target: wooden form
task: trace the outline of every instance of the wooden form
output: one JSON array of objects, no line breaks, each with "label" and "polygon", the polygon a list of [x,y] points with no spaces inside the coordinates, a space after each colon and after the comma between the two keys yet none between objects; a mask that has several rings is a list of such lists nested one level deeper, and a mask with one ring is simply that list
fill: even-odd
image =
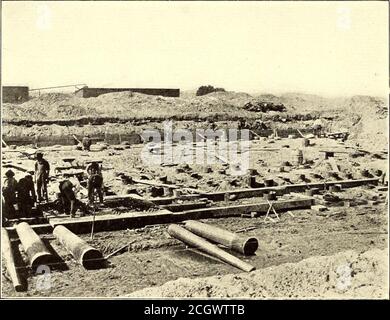
[{"label": "wooden form", "polygon": [[215,201],[220,201],[224,200],[226,193],[237,196],[237,200],[239,198],[262,197],[264,193],[268,193],[271,191],[275,191],[277,195],[281,195],[286,194],[292,192],[303,192],[308,189],[317,188],[321,190],[325,190],[330,186],[337,184],[339,184],[344,188],[348,188],[360,186],[370,184],[377,185],[379,181],[379,178],[368,178],[368,179],[331,181],[323,182],[306,183],[300,184],[285,185],[274,187],[251,188],[247,189],[238,189],[229,191],[225,191],[208,193],[201,194],[201,196]]},{"label": "wooden form", "polygon": [[[127,212],[119,214],[114,214],[96,215],[95,217],[94,228],[95,232],[102,231],[122,230],[128,228],[139,228],[148,225],[168,223],[172,222],[174,214],[167,210],[161,210],[150,213],[144,212]],[[66,218],[49,218],[49,224],[54,228],[58,225],[63,225],[71,231],[77,233],[90,233],[93,220],[93,216],[86,216],[72,219]]]},{"label": "wooden form", "polygon": [[[234,216],[240,216],[244,213],[256,212],[261,213],[266,213],[269,207],[268,202],[260,202],[262,203],[247,204],[219,207],[202,208],[177,212],[173,212],[164,209],[152,212],[128,212],[120,214],[114,214],[96,215],[94,225],[95,231],[101,231],[118,230],[135,228],[139,228],[148,225],[173,223],[188,220]],[[89,233],[91,229],[93,218],[92,216],[86,216],[72,219],[66,218],[49,218],[50,225],[54,228],[59,225],[63,225],[74,233]],[[310,208],[313,203],[313,198],[301,198],[303,199],[285,200],[281,200],[273,202],[275,209],[279,211],[284,211],[298,209],[305,209]]]},{"label": "wooden form", "polygon": [[[183,211],[181,214],[184,216],[185,220],[190,219],[194,219],[215,218],[224,217],[241,216],[241,214],[245,214],[253,212],[262,213],[266,213],[269,208],[269,204],[266,202],[261,202],[259,203],[245,204],[229,206],[218,207],[214,207],[191,210]],[[314,201],[314,199],[310,197],[298,199],[288,200],[279,200],[273,202],[273,207],[280,212],[281,211],[285,211],[297,209],[306,209],[310,208]]]}]

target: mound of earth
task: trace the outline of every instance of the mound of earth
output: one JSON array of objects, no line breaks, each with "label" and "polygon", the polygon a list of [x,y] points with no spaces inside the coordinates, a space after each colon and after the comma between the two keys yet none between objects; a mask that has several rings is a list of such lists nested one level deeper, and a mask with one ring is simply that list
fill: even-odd
[{"label": "mound of earth", "polygon": [[276,104],[283,104],[289,112],[309,113],[313,114],[320,113],[323,118],[331,117],[333,120],[326,125],[326,129],[333,132],[346,130],[350,132],[350,138],[357,141],[363,148],[371,150],[377,150],[386,149],[388,144],[388,103],[387,99],[377,97],[357,95],[351,97],[331,98],[326,98],[315,95],[296,93],[287,93],[279,96],[264,94],[256,96],[255,99],[263,101],[267,101]]},{"label": "mound of earth", "polygon": [[81,98],[72,94],[52,93],[43,94],[24,103],[16,105],[8,104],[3,104],[3,121],[16,121],[27,120],[31,121],[54,120],[68,120],[77,119],[81,117],[101,117],[127,119],[160,118],[162,119],[171,118],[190,118],[195,119],[218,115],[222,116],[227,115],[231,117],[250,117],[250,112],[242,111],[242,106],[250,100],[251,96],[245,93],[223,92],[218,92],[198,97],[177,98],[148,95],[128,91],[124,92],[108,93],[94,98]]},{"label": "mound of earth", "polygon": [[[19,124],[30,122],[40,123],[46,121],[74,121],[83,120],[89,121],[99,119],[105,122],[132,121],[148,120],[161,121],[168,119],[178,120],[203,121],[209,119],[216,121],[234,121],[240,118],[244,118],[250,121],[258,120],[272,122],[266,127],[273,128],[279,128],[279,122],[283,127],[287,119],[291,118],[294,123],[301,125],[300,120],[313,120],[317,118],[329,119],[325,127],[327,131],[334,131],[349,130],[350,138],[355,140],[362,148],[382,150],[387,148],[388,140],[387,128],[388,106],[386,99],[368,96],[355,96],[347,98],[326,98],[315,95],[292,93],[283,94],[279,96],[268,94],[253,96],[245,93],[227,92],[216,92],[201,96],[186,94],[176,98],[172,97],[152,96],[128,91],[104,94],[94,98],[80,98],[73,94],[55,93],[43,94],[24,103],[16,105],[10,104],[3,104],[3,122]],[[265,104],[286,106],[286,112],[270,111],[266,113],[245,110],[245,105],[260,105]],[[312,123],[306,123],[310,127]]]},{"label": "mound of earth", "polygon": [[344,299],[353,298],[388,299],[389,295],[387,291],[388,259],[387,250],[374,249],[361,253],[350,251],[342,252],[332,256],[322,256],[309,258],[296,263],[288,263],[255,271],[250,273],[233,274],[222,276],[215,276],[197,279],[181,278],[168,282],[162,286],[149,288],[134,292],[127,296],[132,297],[151,297],[204,298],[208,297],[219,298],[331,298],[340,298]]}]

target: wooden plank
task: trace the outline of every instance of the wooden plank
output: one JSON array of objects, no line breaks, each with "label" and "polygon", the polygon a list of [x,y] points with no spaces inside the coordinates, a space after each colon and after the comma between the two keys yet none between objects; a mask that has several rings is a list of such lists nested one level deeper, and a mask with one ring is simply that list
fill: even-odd
[{"label": "wooden plank", "polygon": [[157,206],[153,202],[140,196],[136,194],[128,194],[126,195],[122,195],[106,196],[104,199],[104,204],[108,206],[109,207],[121,205],[125,206],[143,208],[141,209],[146,209],[151,208]]},{"label": "wooden plank", "polygon": [[[51,233],[53,229],[51,225],[47,223],[43,223],[45,224],[39,224],[31,225],[31,228],[38,234],[40,234]],[[6,227],[4,228],[8,231],[11,238],[17,238],[16,228],[14,227]]]},{"label": "wooden plank", "polygon": [[[259,202],[261,203],[246,204],[230,206],[216,207],[205,208],[201,209],[189,210],[182,212],[185,216],[185,219],[193,219],[216,218],[221,217],[242,216],[240,215],[252,212],[262,213],[266,213],[269,208],[269,204],[266,202]],[[298,209],[303,209],[310,208],[315,200],[310,197],[298,199],[290,200],[280,200],[272,202],[273,206],[278,212],[291,210]]]},{"label": "wooden plank", "polygon": [[58,166],[53,169],[56,171],[60,171],[74,169],[83,169],[87,168],[83,165],[73,165],[71,166]]},{"label": "wooden plank", "polygon": [[159,187],[162,187],[174,189],[178,189],[179,187],[175,185],[171,184],[163,184],[156,181],[151,180],[147,180],[133,179],[133,182],[143,184]]},{"label": "wooden plank", "polygon": [[[138,228],[149,225],[165,223],[169,223],[175,220],[173,216],[174,214],[168,210],[161,210],[150,213],[144,212],[128,212],[120,214],[114,214],[96,215],[95,217],[94,228],[95,232],[100,231],[120,230],[128,228]],[[64,226],[73,232],[78,233],[88,233],[91,231],[93,216],[84,216],[86,217],[72,218],[50,218],[49,223],[53,228],[58,225],[62,225]]]},{"label": "wooden plank", "polygon": [[348,154],[353,152],[354,151],[350,151],[343,149],[345,150],[337,149],[331,149],[333,150],[328,149],[326,150],[319,150],[319,152],[326,153],[343,153]]},{"label": "wooden plank", "polygon": [[[201,208],[177,212],[172,212],[168,210],[161,210],[153,212],[129,212],[117,215],[113,214],[99,215],[95,216],[95,231],[101,231],[118,230],[135,228],[139,228],[148,225],[173,223],[190,219],[218,218],[220,217],[235,216],[239,217],[244,213],[249,213],[255,211],[259,213],[266,213],[269,207],[268,202],[260,202],[262,203],[247,204],[219,207]],[[58,225],[63,225],[73,232],[78,233],[89,233],[91,229],[93,219],[92,215],[78,218],[49,218],[49,223],[53,228]],[[313,203],[313,198],[303,198],[291,200],[281,200],[273,202],[274,208],[279,212],[297,209],[303,209],[310,208]]]},{"label": "wooden plank", "polygon": [[[173,201],[178,200],[195,200],[200,198],[202,196],[199,194],[187,194],[185,195],[181,195],[177,197],[173,196],[171,197],[154,197],[146,198],[147,200],[152,202],[156,204],[157,205],[167,205],[172,203]],[[202,193],[205,193],[207,191],[202,191]]]},{"label": "wooden plank", "polygon": [[190,210],[194,209],[203,208],[207,206],[209,202],[207,201],[200,201],[196,202],[190,202],[178,204],[179,203],[173,204],[162,205],[161,208],[163,208],[169,210],[173,212],[178,212],[186,210]]},{"label": "wooden plank", "polygon": [[7,148],[8,146],[6,142],[2,139],[1,138],[2,145],[2,149],[3,147]]},{"label": "wooden plank", "polygon": [[11,168],[24,172],[34,171],[35,170],[30,170],[21,166],[12,164],[3,164],[2,167],[5,168]]},{"label": "wooden plank", "polygon": [[[41,224],[46,222],[46,219],[43,217],[20,217],[22,218],[13,219],[9,219],[8,221],[8,225],[11,225],[16,224],[22,222],[26,222],[30,224],[30,226],[38,224]],[[36,213],[36,210],[35,211]]]},{"label": "wooden plank", "polygon": [[334,158],[332,157],[328,159],[328,163],[329,162],[331,166],[333,171],[336,172],[340,172],[339,167],[336,162]]},{"label": "wooden plank", "polygon": [[302,138],[306,138],[305,137],[299,129],[297,129],[298,133],[300,134]]},{"label": "wooden plank", "polygon": [[327,187],[332,185],[339,184],[344,188],[348,188],[360,186],[368,184],[372,184],[377,185],[380,178],[368,178],[370,179],[349,180],[331,181],[319,183],[318,182],[310,183],[297,184],[277,186],[278,187],[266,187],[258,188],[240,189],[225,191],[218,192],[206,193],[201,194],[202,196],[211,200],[223,201],[226,193],[232,194],[237,196],[237,198],[261,197],[265,193],[267,193],[271,191],[275,191],[277,195],[281,195],[286,194],[292,192],[302,192],[310,188],[317,188],[323,190]]}]

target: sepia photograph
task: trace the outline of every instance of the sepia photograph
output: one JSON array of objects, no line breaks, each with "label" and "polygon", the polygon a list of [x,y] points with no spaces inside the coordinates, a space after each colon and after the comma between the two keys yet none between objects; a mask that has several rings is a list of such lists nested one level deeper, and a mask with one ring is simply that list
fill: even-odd
[{"label": "sepia photograph", "polygon": [[[8,300],[88,299],[169,300],[215,299],[278,300],[389,300],[388,168],[389,106],[389,2],[379,1],[1,1],[1,298]],[[146,315],[167,315],[171,317],[195,314],[244,315],[244,305],[232,302],[221,309],[211,303],[205,306],[189,304],[183,309],[149,303],[142,312]]]}]

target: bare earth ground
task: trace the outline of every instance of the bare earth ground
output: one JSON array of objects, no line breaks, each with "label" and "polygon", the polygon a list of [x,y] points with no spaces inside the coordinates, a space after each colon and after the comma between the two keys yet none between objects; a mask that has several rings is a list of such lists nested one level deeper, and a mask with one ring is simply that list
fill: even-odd
[{"label": "bare earth ground", "polygon": [[[253,226],[258,228],[245,234],[259,238],[260,246],[255,256],[248,258],[240,257],[253,264],[258,270],[252,275],[245,275],[239,270],[207,256],[201,255],[170,238],[166,232],[167,225],[133,230],[112,232],[103,232],[96,235],[96,239],[88,242],[103,250],[112,251],[124,244],[134,241],[128,252],[112,257],[109,265],[106,269],[87,271],[73,261],[67,252],[55,240],[50,243],[66,262],[70,270],[62,271],[55,271],[50,275],[51,288],[47,290],[37,290],[36,286],[39,276],[34,276],[29,279],[29,289],[27,293],[15,293],[9,281],[3,281],[3,295],[24,297],[55,296],[115,297],[122,296],[144,288],[162,285],[166,282],[182,278],[195,279],[193,287],[185,280],[183,286],[174,285],[175,289],[168,286],[160,290],[142,291],[132,296],[165,296],[192,297],[201,296],[234,297],[238,296],[253,297],[290,297],[332,296],[334,281],[334,270],[327,269],[330,262],[336,268],[357,260],[358,253],[374,250],[374,258],[370,258],[370,253],[363,255],[367,264],[355,263],[350,271],[356,289],[355,279],[361,287],[368,286],[368,291],[363,290],[349,291],[345,297],[340,293],[339,297],[382,298],[387,294],[386,278],[388,238],[386,209],[382,206],[374,209],[360,208],[350,208],[343,210],[343,215],[333,213],[337,210],[330,210],[330,217],[313,214],[311,210],[294,211],[295,219],[285,213],[277,223],[265,223],[263,218],[252,219],[230,218],[207,221],[231,230]],[[280,269],[267,269],[265,275],[271,276],[252,281],[266,282],[264,291],[239,290],[237,285],[235,290],[229,291],[230,281],[221,282],[221,287],[213,289],[213,282],[210,283],[210,291],[206,290],[205,282],[196,280],[200,277],[234,274],[245,280],[263,274],[263,268],[281,265]],[[284,266],[283,263],[295,263],[314,256],[309,262],[302,263],[295,268],[291,265]],[[330,256],[341,252],[338,257],[322,259],[318,256]],[[329,272],[333,278],[331,282],[327,283],[326,276]],[[280,291],[271,288],[278,283],[280,284]],[[346,254],[347,249],[355,252]],[[346,261],[341,258],[351,256]],[[301,278],[297,270],[303,273]],[[306,276],[312,273],[310,280]],[[320,284],[314,291],[315,284]],[[289,288],[291,282],[295,283]],[[353,276],[358,272],[358,277]]]},{"label": "bare earth ground", "polygon": [[[245,280],[248,276],[231,266],[187,248],[166,233],[167,225],[158,225],[139,229],[97,233],[92,242],[87,234],[81,237],[107,254],[124,245],[131,242],[128,252],[110,258],[106,269],[88,271],[79,266],[56,240],[50,240],[51,245],[66,263],[66,269],[59,265],[50,275],[51,287],[47,290],[38,290],[36,285],[41,281],[39,276],[30,275],[28,292],[24,293],[15,293],[8,280],[3,281],[3,295],[11,297],[42,296],[55,296],[116,297],[123,296],[144,288],[162,285],[166,282],[185,277],[193,279],[204,277],[237,274]],[[260,246],[254,257],[240,257],[253,264],[259,271],[254,274],[256,281],[266,281],[256,278],[262,269],[287,263],[295,263],[311,257],[330,256],[350,250],[354,251],[349,261],[355,261],[357,254],[378,248],[372,262],[379,264],[378,269],[362,268],[361,273],[371,279],[373,273],[382,278],[381,270],[386,267],[381,263],[388,247],[387,220],[387,209],[384,203],[386,191],[379,192],[368,187],[357,187],[334,194],[345,200],[356,201],[382,200],[376,205],[370,204],[351,207],[329,207],[329,211],[318,213],[311,210],[293,211],[294,217],[284,214],[274,223],[264,221],[264,217],[251,219],[245,218],[225,218],[207,221],[233,231],[249,227],[257,228],[244,234],[258,237]],[[118,193],[135,187],[149,197],[149,187],[126,185],[115,179],[117,171],[140,177],[139,157],[140,147],[133,146],[129,149],[119,151],[112,148],[103,151],[86,153],[81,151],[61,151],[45,152],[53,166],[61,163],[60,159],[65,156],[74,155],[85,160],[93,158],[103,159],[105,183]],[[281,146],[288,144],[293,148],[302,144],[301,139],[280,139],[269,145],[280,147],[280,151],[254,152],[250,164],[259,171],[258,180],[272,176],[280,183],[285,183],[280,177],[290,177],[295,183],[299,182],[299,174],[303,172],[313,181],[317,181],[310,173],[315,169],[302,169],[293,165],[286,174],[278,172],[280,162],[293,159],[294,152]],[[190,173],[175,174],[175,167],[146,166],[144,173],[156,177],[166,174],[172,182],[184,181],[186,185],[213,191],[246,187],[244,178],[227,176],[217,172],[222,164],[213,164],[211,173],[201,173],[201,179],[191,177],[191,172],[199,172],[194,164]],[[372,172],[387,165],[385,159],[373,159],[370,154],[351,159],[344,153],[337,160],[343,170],[340,174],[342,179],[344,172],[351,171],[355,179],[362,178],[360,168],[369,168]],[[318,291],[304,290],[306,284],[304,275],[301,291],[293,289],[287,294],[287,288],[271,291],[268,296],[266,291],[232,290],[235,295],[250,297],[278,296],[285,295],[304,297],[332,295],[334,282],[329,282],[326,288]],[[305,158],[320,163],[315,172],[323,174],[327,180],[329,168],[318,159],[318,151],[325,145],[339,144],[327,139],[316,139],[314,145],[305,149]],[[345,296],[379,298],[385,294],[383,282],[360,281],[359,285],[373,287],[373,291],[354,290],[347,292]],[[187,292],[187,285],[183,285],[183,291],[177,289],[177,296],[205,296],[228,296],[229,287],[206,290],[195,282],[195,290]],[[159,291],[142,291],[135,295],[170,295],[170,288]],[[313,272],[313,278],[317,277],[316,268],[309,261],[305,272]],[[254,198],[237,200],[230,203],[244,203],[264,200]],[[33,162],[22,157],[18,160],[24,166],[31,166]],[[254,141],[254,149],[270,142],[264,141]],[[50,189],[52,198],[55,192],[53,181]],[[16,157],[14,152],[6,155],[6,159]],[[290,280],[282,280],[288,283],[297,277],[293,273]],[[334,259],[330,257],[322,263],[328,264]],[[230,184],[234,180],[238,180],[238,186]],[[215,185],[208,185],[209,180],[215,181]],[[321,280],[328,271],[321,272]],[[335,272],[329,269],[330,278]],[[363,277],[353,279],[367,279]]]},{"label": "bare earth ground", "polygon": [[186,278],[171,281],[159,287],[145,289],[132,293],[128,297],[158,298],[165,297],[205,298],[209,297],[224,298],[279,298],[283,299],[294,298],[311,298],[350,299],[357,298],[388,299],[387,284],[387,251],[374,249],[360,254],[353,251],[348,251],[329,256],[312,257],[296,263],[287,263],[274,267],[270,267],[247,274],[216,276],[194,280]]}]

